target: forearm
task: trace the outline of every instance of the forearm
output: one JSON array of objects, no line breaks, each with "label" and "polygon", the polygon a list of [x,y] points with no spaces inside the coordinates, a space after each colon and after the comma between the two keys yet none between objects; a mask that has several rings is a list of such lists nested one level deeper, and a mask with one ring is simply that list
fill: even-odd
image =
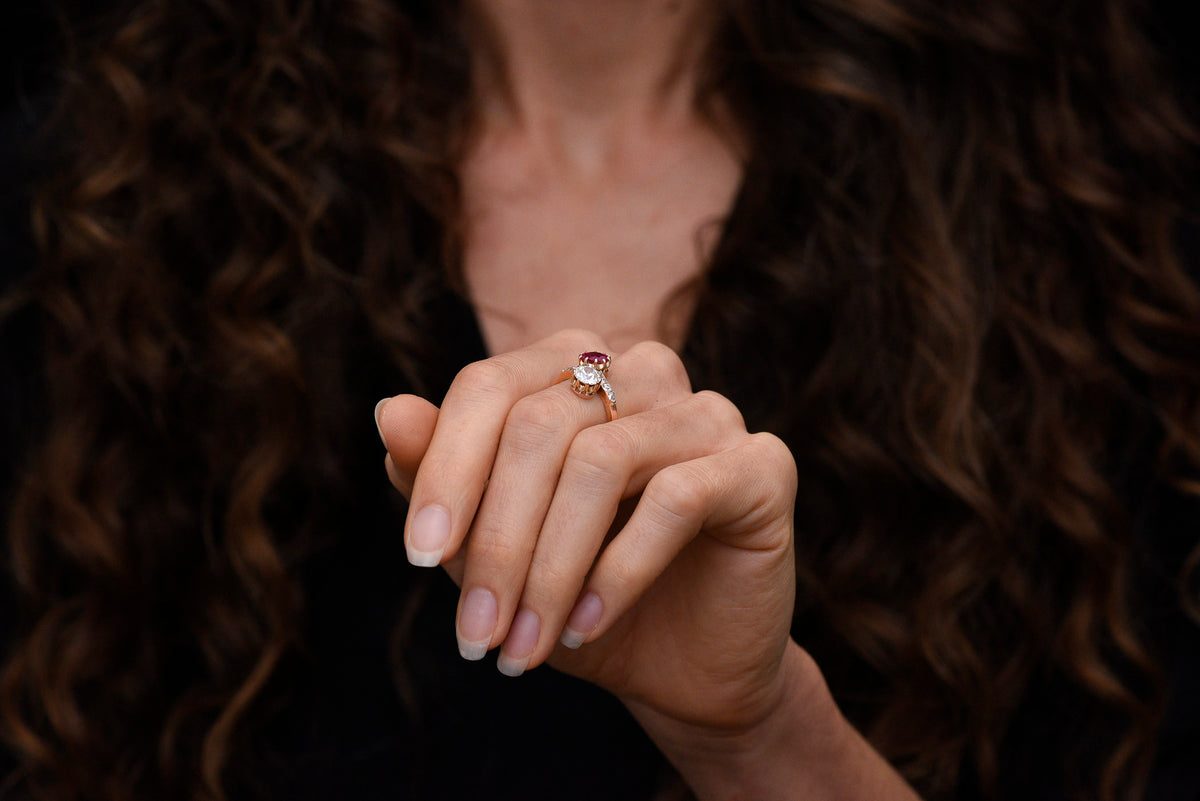
[{"label": "forearm", "polygon": [[917,801],[917,794],[842,716],[815,664],[794,642],[789,644],[781,678],[781,693],[777,709],[750,732],[729,732],[698,728],[661,717],[652,710],[630,703],[631,711],[678,770],[701,801],[857,801]]}]

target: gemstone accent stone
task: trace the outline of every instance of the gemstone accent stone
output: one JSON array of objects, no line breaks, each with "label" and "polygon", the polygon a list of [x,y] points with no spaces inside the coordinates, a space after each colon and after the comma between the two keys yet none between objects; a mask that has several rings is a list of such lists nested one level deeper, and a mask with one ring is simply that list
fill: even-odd
[{"label": "gemstone accent stone", "polygon": [[573,368],[575,380],[582,384],[589,386],[594,386],[603,382],[603,377],[599,371],[590,364],[586,364]]},{"label": "gemstone accent stone", "polygon": [[601,387],[605,393],[610,403],[616,404],[616,398],[615,393],[607,380],[602,377],[600,383]]},{"label": "gemstone accent stone", "polygon": [[589,364],[598,366],[605,365],[610,362],[610,357],[606,354],[598,352],[585,352],[580,355],[580,362],[584,364]]}]

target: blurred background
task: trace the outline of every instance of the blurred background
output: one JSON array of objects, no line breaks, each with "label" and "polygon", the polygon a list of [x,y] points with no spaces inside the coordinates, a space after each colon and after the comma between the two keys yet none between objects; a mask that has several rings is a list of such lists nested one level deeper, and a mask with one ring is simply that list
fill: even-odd
[{"label": "blurred background", "polygon": [[[53,66],[64,48],[59,32],[61,21],[66,20],[85,29],[105,11],[117,5],[117,0],[0,0],[0,108],[11,111],[14,103],[19,104],[46,92],[53,79]],[[1200,33],[1191,21],[1195,0],[1150,0],[1151,29],[1172,62],[1195,108],[1200,89]],[[184,3],[190,0],[171,0]]]}]

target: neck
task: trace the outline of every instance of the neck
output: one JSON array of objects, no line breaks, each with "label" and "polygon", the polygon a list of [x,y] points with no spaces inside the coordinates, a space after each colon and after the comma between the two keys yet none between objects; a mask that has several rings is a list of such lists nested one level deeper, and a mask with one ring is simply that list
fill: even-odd
[{"label": "neck", "polygon": [[700,70],[718,18],[715,4],[706,0],[470,0],[467,20],[476,55],[473,70],[476,114],[484,129],[516,130],[546,141],[574,162],[603,161],[603,151],[624,134],[694,120]]}]

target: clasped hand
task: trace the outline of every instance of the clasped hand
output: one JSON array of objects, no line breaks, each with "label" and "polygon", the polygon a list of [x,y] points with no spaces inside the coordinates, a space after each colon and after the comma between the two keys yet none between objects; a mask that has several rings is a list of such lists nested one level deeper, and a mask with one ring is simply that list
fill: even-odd
[{"label": "clasped hand", "polygon": [[715,392],[694,392],[676,353],[651,341],[614,355],[608,377],[619,400],[619,419],[607,423],[603,401],[578,397],[567,384],[551,382],[584,351],[605,350],[601,337],[586,331],[564,331],[521,350],[473,363],[458,373],[440,409],[418,397],[404,394],[381,403],[376,414],[388,453],[385,464],[392,483],[411,500],[404,539],[411,562],[424,566],[442,565],[462,588],[456,622],[460,652],[472,660],[499,646],[498,667],[512,676],[545,662],[603,687],[634,707],[691,725],[733,730],[752,728],[780,701],[795,587],[792,527],[797,468],[786,446],[772,434],[749,434],[735,405]]}]

